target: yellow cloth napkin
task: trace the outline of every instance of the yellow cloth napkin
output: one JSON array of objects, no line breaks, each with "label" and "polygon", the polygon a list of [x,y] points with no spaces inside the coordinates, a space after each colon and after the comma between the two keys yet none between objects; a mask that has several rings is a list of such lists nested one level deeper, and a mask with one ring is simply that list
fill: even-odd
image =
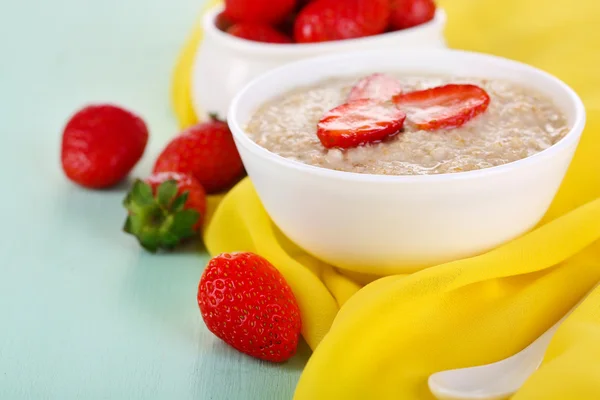
[{"label": "yellow cloth napkin", "polygon": [[[483,364],[505,358],[522,349],[559,319],[600,280],[600,133],[600,3],[596,0],[439,0],[450,18],[446,37],[451,47],[486,52],[523,61],[544,69],[566,81],[582,96],[588,112],[588,124],[574,161],[553,205],[538,228],[514,241],[480,256],[432,267],[411,275],[378,278],[341,272],[312,258],[287,239],[271,222],[248,179],[241,182],[216,206],[220,199],[213,198],[211,219],[205,230],[205,241],[210,254],[240,250],[254,251],[268,258],[283,274],[291,286],[300,304],[303,320],[303,336],[314,351],[300,379],[295,396],[299,400],[344,399],[432,399],[426,384],[427,377],[435,371]],[[598,288],[565,322],[554,337],[542,366],[513,398],[519,400],[529,399],[564,400],[600,399],[600,292]],[[186,126],[196,120],[189,102],[189,70],[195,48],[202,37],[198,27],[188,41],[175,73],[173,99],[181,125]]]}]

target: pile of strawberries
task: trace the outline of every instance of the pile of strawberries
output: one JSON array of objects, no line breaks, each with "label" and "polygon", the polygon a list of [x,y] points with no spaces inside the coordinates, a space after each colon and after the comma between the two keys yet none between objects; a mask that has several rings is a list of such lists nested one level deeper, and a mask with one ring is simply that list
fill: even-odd
[{"label": "pile of strawberries", "polygon": [[[227,124],[213,116],[211,121],[200,123],[179,134],[162,151],[155,162],[152,175],[143,180],[135,180],[124,201],[127,214],[124,231],[135,236],[143,248],[153,252],[162,249],[171,250],[187,239],[197,235],[201,229],[206,206],[206,194],[226,190],[238,181],[243,174],[244,168]],[[300,309],[292,291],[280,272],[265,259],[255,254],[245,252],[224,254],[213,258],[206,267],[198,287],[197,303],[208,329],[234,348],[253,357],[274,362],[282,362],[295,355],[300,336],[301,324]],[[114,105],[101,104],[85,107],[73,115],[64,128],[62,137],[61,160],[64,173],[72,182],[90,189],[101,189],[115,186],[126,178],[144,154],[149,135],[146,123],[134,113]]]},{"label": "pile of strawberries", "polygon": [[[162,249],[172,249],[186,239],[195,235],[200,230],[206,207],[206,193],[215,193],[229,188],[240,179],[244,172],[244,168],[230,131],[226,123],[214,117],[209,121],[195,125],[176,136],[164,149],[155,161],[152,175],[144,180],[135,180],[124,201],[128,214],[124,227],[125,231],[135,236],[143,247],[152,252]],[[135,114],[120,107],[108,104],[87,106],[76,113],[68,122],[63,131],[61,157],[63,170],[68,178],[79,185],[92,189],[102,189],[116,185],[128,175],[144,154],[149,135],[146,123]]]},{"label": "pile of strawberries", "polygon": [[433,0],[225,0],[225,10],[216,21],[218,28],[234,36],[254,41],[279,44],[324,42],[365,37],[409,28],[426,23],[434,18],[436,6]]}]

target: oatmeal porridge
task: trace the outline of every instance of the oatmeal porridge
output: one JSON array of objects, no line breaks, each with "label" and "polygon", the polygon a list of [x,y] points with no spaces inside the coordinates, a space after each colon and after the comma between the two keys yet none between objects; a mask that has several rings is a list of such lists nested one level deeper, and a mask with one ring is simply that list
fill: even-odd
[{"label": "oatmeal porridge", "polygon": [[401,84],[403,93],[422,90],[449,84],[471,84],[483,89],[489,96],[489,104],[486,110],[458,127],[433,130],[419,129],[408,114],[400,132],[378,141],[350,148],[326,148],[317,135],[317,125],[328,111],[345,103],[353,87],[360,78],[350,79],[331,79],[309,87],[299,88],[265,104],[253,115],[246,128],[247,133],[256,143],[270,151],[284,157],[315,166],[342,171],[375,174],[396,175],[440,174],[481,169],[504,164],[528,157],[550,147],[564,137],[569,128],[565,117],[550,100],[539,93],[506,81],[430,76],[396,76]]}]

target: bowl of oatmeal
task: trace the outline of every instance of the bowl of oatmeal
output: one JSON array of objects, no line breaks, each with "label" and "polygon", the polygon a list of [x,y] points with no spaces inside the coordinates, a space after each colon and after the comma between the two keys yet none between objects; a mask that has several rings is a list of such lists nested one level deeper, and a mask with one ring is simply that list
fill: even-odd
[{"label": "bowl of oatmeal", "polygon": [[265,74],[247,85],[233,100],[227,118],[245,166],[264,207],[280,230],[304,249],[324,261],[352,271],[380,274],[408,272],[485,252],[527,232],[539,222],[551,204],[572,159],[585,123],[585,110],[577,94],[559,79],[528,65],[489,55],[447,49],[394,52],[372,51],[317,58],[290,64]]},{"label": "bowl of oatmeal", "polygon": [[406,48],[446,48],[444,30],[446,23],[446,14],[442,8],[438,8],[433,19],[427,23],[401,30],[353,39],[315,43],[272,44],[245,40],[231,35],[219,29],[217,21],[224,8],[222,4],[211,9],[203,16],[202,23],[204,38],[198,47],[194,58],[191,87],[192,103],[195,113],[202,119],[206,119],[211,112],[225,118],[229,105],[235,94],[254,78],[270,70],[292,62],[318,56],[351,52],[361,50],[386,49],[391,52]]}]

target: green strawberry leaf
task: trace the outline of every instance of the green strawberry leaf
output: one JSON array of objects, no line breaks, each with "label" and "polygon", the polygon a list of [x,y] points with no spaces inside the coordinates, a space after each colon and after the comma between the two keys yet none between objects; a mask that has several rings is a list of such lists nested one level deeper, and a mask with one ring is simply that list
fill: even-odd
[{"label": "green strawberry leaf", "polygon": [[195,233],[193,228],[199,219],[200,215],[196,210],[189,209],[178,212],[174,215],[173,222],[170,228],[170,233],[174,234],[180,238],[185,238],[193,236]]},{"label": "green strawberry leaf", "polygon": [[137,180],[134,184],[133,191],[133,200],[142,205],[153,205],[155,200],[153,195],[151,186],[147,183],[141,180]]},{"label": "green strawberry leaf", "polygon": [[142,231],[145,223],[145,218],[142,217],[144,216],[138,215],[129,215],[126,222],[126,227],[129,233],[135,234]]},{"label": "green strawberry leaf", "polygon": [[147,250],[151,252],[156,252],[160,246],[161,242],[161,236],[159,232],[155,230],[151,229],[145,229],[138,237],[140,244]]},{"label": "green strawberry leaf", "polygon": [[171,202],[176,195],[178,190],[177,182],[174,180],[167,180],[159,185],[157,190],[157,194],[158,202],[162,207],[168,207]]},{"label": "green strawberry leaf", "polygon": [[220,119],[218,114],[213,112],[214,113],[209,113],[209,118],[211,121],[220,122],[225,122],[226,117],[224,120]]},{"label": "green strawberry leaf", "polygon": [[178,186],[175,180],[164,181],[158,186],[155,198],[150,185],[140,180],[136,180],[123,203],[129,212],[123,227],[123,231],[136,237],[141,246],[148,251],[153,253],[160,249],[172,250],[183,240],[196,234],[194,227],[200,218],[200,214],[196,210],[184,208],[188,199],[189,191],[177,196]]},{"label": "green strawberry leaf", "polygon": [[132,234],[131,223],[131,216],[128,216],[122,229],[123,229],[124,232]]},{"label": "green strawberry leaf", "polygon": [[145,207],[151,206],[155,204],[155,199],[154,199],[151,187],[146,183],[141,180],[137,179],[134,183],[132,188],[125,199],[124,204],[126,208],[135,213],[139,212],[139,211]]},{"label": "green strawberry leaf", "polygon": [[162,237],[162,241],[164,246],[169,249],[173,249],[180,241],[180,238],[178,237],[174,234],[170,232],[165,232]]},{"label": "green strawberry leaf", "polygon": [[175,199],[172,203],[170,209],[172,212],[176,212],[181,211],[183,210],[188,198],[189,193],[190,192],[186,191],[177,197]]}]

